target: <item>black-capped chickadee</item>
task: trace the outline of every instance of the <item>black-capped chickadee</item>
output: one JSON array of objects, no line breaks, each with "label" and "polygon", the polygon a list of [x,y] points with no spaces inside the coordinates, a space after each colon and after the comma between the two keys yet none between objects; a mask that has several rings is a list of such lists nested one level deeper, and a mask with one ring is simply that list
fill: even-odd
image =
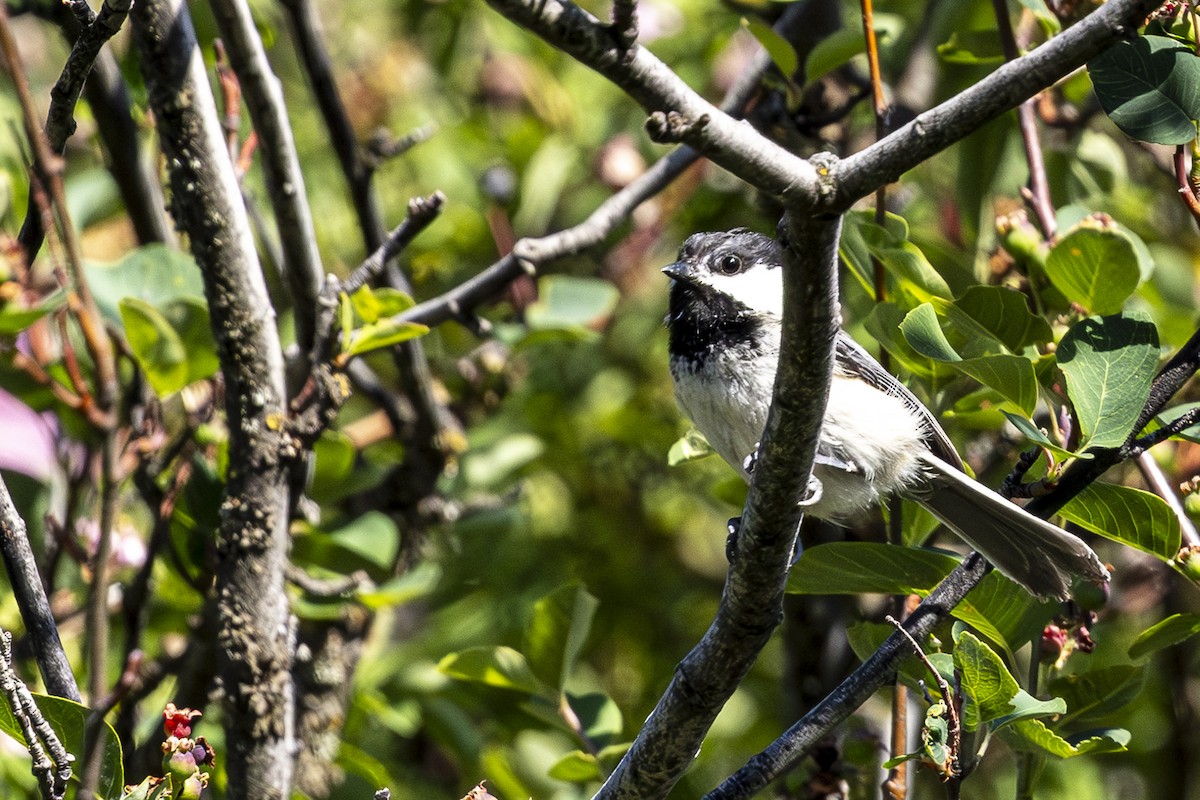
[{"label": "black-capped chickadee", "polygon": [[[918,501],[1001,571],[1036,596],[1067,599],[1074,577],[1101,583],[1109,574],[1092,550],[1080,539],[1032,515],[963,474],[960,456],[934,417],[913,394],[844,333],[838,333],[830,393],[813,472],[821,484],[820,495],[806,511],[819,518],[844,522],[896,492]],[[662,270],[672,279],[668,317],[670,365],[679,404],[720,456],[748,479],[746,459],[754,453],[766,423],[779,356],[782,312],[782,248],[774,239],[743,229],[726,232],[694,234],[685,241],[677,262]]]}]

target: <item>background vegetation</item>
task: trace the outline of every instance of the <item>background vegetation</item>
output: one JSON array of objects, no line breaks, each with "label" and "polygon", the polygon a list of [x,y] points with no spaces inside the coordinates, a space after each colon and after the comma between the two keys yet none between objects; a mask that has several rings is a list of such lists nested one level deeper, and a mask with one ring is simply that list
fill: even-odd
[{"label": "background vegetation", "polygon": [[[424,335],[437,433],[423,440],[410,376],[386,348],[365,355],[379,392],[362,383],[318,439],[292,526],[289,602],[298,620],[304,748],[297,786],[310,797],[361,798],[386,785],[396,797],[460,796],[481,779],[498,798],[589,796],[612,768],[717,610],[726,573],[725,521],[743,507],[745,486],[719,459],[688,459],[666,365],[666,279],[658,273],[689,232],[745,226],[773,233],[782,207],[703,159],[631,215],[602,245],[545,263],[505,287],[498,301]],[[79,391],[71,357],[97,392],[92,355],[67,310],[62,236],[53,234],[27,275],[17,241],[32,185],[17,93],[5,85],[0,104],[10,132],[0,136],[0,211],[8,265],[0,264],[0,467],[28,529],[67,654],[95,707],[95,686],[113,691],[109,720],[122,739],[126,783],[158,771],[160,710],[168,701],[205,711],[197,726],[219,753],[208,794],[224,796],[226,742],[215,670],[217,534],[229,438],[200,273],[186,249],[139,234],[113,177],[96,109],[81,103],[65,154],[66,197],[96,305],[117,341],[116,435],[63,397]],[[1159,359],[1183,347],[1195,332],[1196,221],[1180,198],[1171,148],[1132,140],[1101,111],[1087,71],[1077,70],[1030,105],[1041,146],[1051,226],[1022,195],[1031,165],[1016,113],[1005,114],[904,175],[884,198],[894,217],[876,227],[870,202],[849,213],[842,245],[845,323],[865,345],[882,338],[895,366],[938,413],[981,479],[996,487],[1031,443],[1004,414],[1049,430],[1060,461],[1087,447],[1122,444],[1145,399]],[[410,198],[445,193],[440,215],[409,244],[398,263],[417,301],[441,295],[507,254],[515,241],[574,226],[668,151],[642,131],[646,113],[608,81],[478,2],[347,2],[317,8],[347,118],[361,142],[418,132],[419,143],[377,163],[373,181],[383,221],[397,225]],[[1183,510],[1085,497],[1067,517],[1121,542],[1094,541],[1115,572],[1110,595],[1083,601],[1098,613],[1081,636],[1075,607],[1063,662],[1043,669],[1040,696],[1068,696],[1069,716],[1048,717],[1064,736],[1120,728],[1107,752],[1060,760],[998,735],[970,781],[971,797],[1008,797],[1035,782],[1038,797],[1185,797],[1196,791],[1195,588],[1166,562],[1194,533]],[[824,149],[848,156],[877,138],[857,3],[824,3],[792,46],[768,31],[784,4],[646,0],[640,4],[640,42],[714,103],[751,69],[764,41],[777,61],[755,101],[754,125],[802,156]],[[842,579],[828,563],[793,576],[785,621],[723,710],[672,796],[693,797],[716,786],[826,694],[876,645],[887,592],[931,589],[889,556],[863,550],[862,575]],[[992,2],[879,2],[874,11],[891,128],[980,81],[1006,58]],[[345,278],[371,251],[288,16],[299,3],[253,3],[254,21],[285,96],[324,270]],[[890,743],[887,691],[867,704],[783,781],[778,792],[805,798],[826,782],[846,780],[851,797],[875,796]],[[1091,313],[1157,329],[1157,341],[1106,328],[1133,361],[1105,362],[1109,378],[1079,377],[1096,394],[1128,392],[1129,419],[1090,423],[1069,367],[1050,358],[1068,330]],[[244,192],[284,341],[295,329],[269,187],[244,112],[231,135],[244,158]],[[41,122],[69,49],[49,1],[8,4]],[[1032,332],[1013,346],[1011,317],[986,342],[949,307],[976,285],[1003,286],[1029,296]],[[1061,609],[1000,592],[1020,613],[977,629],[1023,681],[1043,626]],[[1108,483],[1168,492],[1200,471],[1200,450],[1175,439],[1107,474]],[[138,49],[125,29],[107,45],[130,89],[139,149],[163,170]],[[1005,7],[1026,50],[1090,10],[1024,0]],[[37,797],[25,748],[7,739],[0,754],[0,794]],[[879,520],[847,532],[806,521],[803,542],[883,541]],[[215,90],[217,22],[206,2],[190,9]],[[1053,244],[1065,232],[1101,253],[1082,266]],[[17,672],[36,685],[32,645],[17,636]],[[24,630],[14,593],[3,594],[0,628]],[[889,307],[877,309],[872,256],[887,270]],[[1176,14],[1154,29],[1189,41],[1190,21]],[[115,442],[114,496],[105,501],[105,442]],[[1158,640],[1137,637],[1171,614],[1185,614]],[[914,796],[938,792],[934,771],[921,770]],[[948,619],[936,630],[948,653],[961,638]],[[372,324],[371,300],[360,298],[351,327]],[[112,554],[98,592],[95,547]],[[921,542],[931,527],[918,517],[904,541]],[[399,397],[389,422],[378,397]],[[107,502],[112,538],[98,535]],[[1066,413],[1063,373],[1078,415]],[[918,694],[909,703],[919,719],[928,705]],[[24,311],[49,312],[32,328]],[[1043,457],[1027,478],[1047,474]]]}]

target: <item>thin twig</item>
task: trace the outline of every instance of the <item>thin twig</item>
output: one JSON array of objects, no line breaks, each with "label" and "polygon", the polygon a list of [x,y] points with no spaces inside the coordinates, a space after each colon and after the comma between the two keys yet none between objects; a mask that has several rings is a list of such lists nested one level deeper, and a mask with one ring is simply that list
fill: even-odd
[{"label": "thin twig", "polygon": [[33,643],[34,652],[44,683],[51,694],[81,703],[81,698],[75,679],[61,642],[28,539],[26,525],[16,510],[4,481],[0,477],[0,549],[17,604],[28,635]]},{"label": "thin twig", "polygon": [[956,780],[959,776],[959,755],[961,751],[961,728],[957,701],[948,683],[932,663],[917,641],[905,628],[902,623],[891,615],[887,615],[885,619],[894,626],[901,635],[908,641],[916,656],[926,668],[933,678],[941,694],[947,712],[950,740],[949,750],[951,759],[949,767],[949,777]]},{"label": "thin twig", "polygon": [[[1024,193],[1039,221],[1043,237],[1047,240],[1052,240],[1056,232],[1056,220],[1038,132],[1036,108],[1037,97],[1026,99],[1016,109],[1029,171],[1029,184]],[[1005,60],[1010,62],[1020,57],[1019,46],[1014,33],[1005,0],[993,0],[993,7]]]},{"label": "thin twig", "polygon": [[[0,631],[0,688],[8,702],[13,715],[20,724],[32,762],[32,772],[37,777],[44,800],[63,800],[72,773],[71,758],[50,726],[45,720],[24,683],[17,678],[12,665],[11,634],[7,631]],[[46,748],[51,752],[47,757]]]},{"label": "thin twig", "polygon": [[1174,170],[1180,198],[1199,226],[1200,224],[1200,198],[1198,198],[1189,178],[1189,157],[1188,145],[1177,145],[1173,158]]},{"label": "thin twig", "polygon": [[[67,141],[77,128],[74,116],[76,106],[87,77],[104,43],[116,33],[124,22],[133,0],[105,0],[98,15],[93,13],[85,0],[70,0],[70,9],[80,24],[81,29],[62,71],[51,92],[51,102],[45,126],[45,134],[52,154],[61,155]],[[42,246],[45,229],[30,197],[25,220],[17,239],[27,253],[27,258],[31,263]]]},{"label": "thin twig", "polygon": [[1187,512],[1175,487],[1173,487],[1156,460],[1149,452],[1142,451],[1134,459],[1141,473],[1154,492],[1164,499],[1174,514],[1180,527],[1183,546],[1200,546],[1200,535]]},{"label": "thin twig", "polygon": [[268,192],[274,210],[283,256],[283,273],[293,296],[297,343],[304,354],[311,353],[315,332],[316,299],[321,289],[324,272],[317,245],[314,225],[281,85],[271,68],[247,0],[213,0],[212,8],[226,45],[232,67],[238,78],[260,145],[258,149]]}]

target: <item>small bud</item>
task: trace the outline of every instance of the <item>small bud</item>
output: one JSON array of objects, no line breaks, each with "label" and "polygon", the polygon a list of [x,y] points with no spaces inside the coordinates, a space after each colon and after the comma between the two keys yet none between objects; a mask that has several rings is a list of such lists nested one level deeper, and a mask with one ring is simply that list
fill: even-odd
[{"label": "small bud", "polygon": [[1200,546],[1193,546],[1182,547],[1172,561],[1175,567],[1186,577],[1194,583],[1200,584]]},{"label": "small bud", "polygon": [[183,739],[191,735],[193,720],[202,716],[202,712],[188,708],[179,709],[172,703],[168,703],[163,709],[164,725],[164,731],[167,736]]},{"label": "small bud", "polygon": [[1050,623],[1044,629],[1040,640],[1039,653],[1039,658],[1042,663],[1055,663],[1061,655],[1067,639],[1067,632],[1057,625]]}]

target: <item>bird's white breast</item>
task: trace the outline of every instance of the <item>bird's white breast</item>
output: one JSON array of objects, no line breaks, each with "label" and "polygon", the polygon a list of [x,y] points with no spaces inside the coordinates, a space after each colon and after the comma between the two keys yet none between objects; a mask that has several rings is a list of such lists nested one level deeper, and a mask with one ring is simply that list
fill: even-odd
[{"label": "bird's white breast", "polygon": [[[842,521],[877,503],[880,497],[909,488],[921,480],[919,455],[925,448],[920,437],[924,424],[903,400],[835,371],[821,436],[820,453],[854,466],[853,473],[818,462],[813,471],[824,487],[821,500],[809,510],[816,517]],[[743,464],[759,443],[766,422],[778,358],[778,336],[761,348],[739,347],[711,354],[703,363],[679,363],[671,365],[680,406],[721,457],[748,479]]]}]

